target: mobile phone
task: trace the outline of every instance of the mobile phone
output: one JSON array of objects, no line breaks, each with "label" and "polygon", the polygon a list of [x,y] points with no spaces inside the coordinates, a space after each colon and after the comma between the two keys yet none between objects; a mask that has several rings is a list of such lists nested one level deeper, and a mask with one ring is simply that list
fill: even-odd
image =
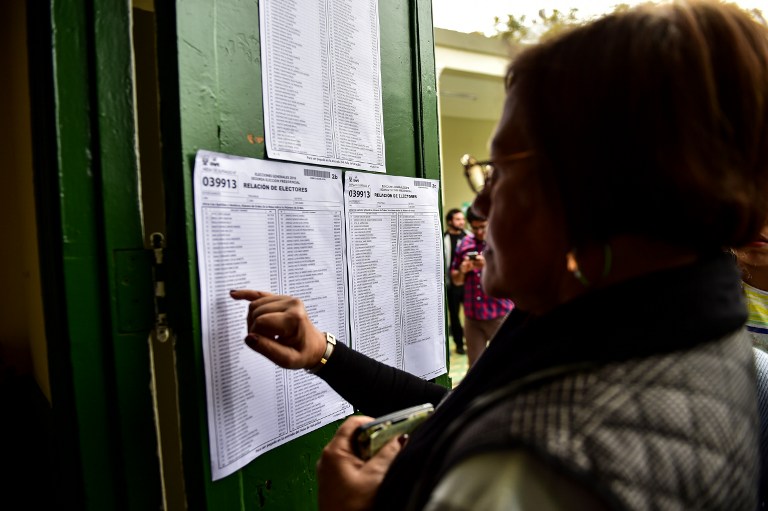
[{"label": "mobile phone", "polygon": [[466,253],[467,257],[471,260],[476,260],[478,255],[479,255],[477,251],[471,251]]},{"label": "mobile phone", "polygon": [[434,409],[433,404],[428,403],[404,409],[382,416],[368,423],[358,427],[355,431],[353,437],[353,445],[356,453],[361,459],[366,460],[371,458],[391,439],[411,432],[433,413]]}]

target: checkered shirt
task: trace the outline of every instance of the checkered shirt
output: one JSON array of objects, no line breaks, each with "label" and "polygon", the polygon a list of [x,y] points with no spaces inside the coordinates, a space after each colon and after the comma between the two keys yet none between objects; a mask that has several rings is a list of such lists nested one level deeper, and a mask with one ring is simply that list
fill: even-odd
[{"label": "checkered shirt", "polygon": [[[466,317],[478,320],[488,320],[507,315],[514,307],[513,301],[507,299],[499,299],[491,297],[483,292],[481,284],[482,271],[478,270],[472,270],[465,275],[464,294],[464,313]],[[468,252],[475,251],[482,253],[485,247],[485,242],[477,240],[474,235],[469,234],[460,241],[456,248],[456,256],[451,267],[454,270],[458,270],[461,263]]]}]

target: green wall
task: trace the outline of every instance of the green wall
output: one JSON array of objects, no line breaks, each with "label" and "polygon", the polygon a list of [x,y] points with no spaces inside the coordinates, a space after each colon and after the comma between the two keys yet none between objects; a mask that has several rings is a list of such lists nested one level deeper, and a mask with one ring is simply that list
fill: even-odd
[{"label": "green wall", "polygon": [[454,207],[463,207],[472,202],[474,195],[468,186],[459,160],[465,153],[469,153],[479,159],[487,159],[489,155],[489,143],[496,125],[496,121],[478,120],[449,117],[441,117],[441,160],[443,191],[443,205],[444,211]]}]

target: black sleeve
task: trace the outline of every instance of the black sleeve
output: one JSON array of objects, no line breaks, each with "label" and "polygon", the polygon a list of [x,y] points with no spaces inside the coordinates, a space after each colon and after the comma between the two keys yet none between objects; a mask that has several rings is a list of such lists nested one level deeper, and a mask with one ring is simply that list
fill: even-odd
[{"label": "black sleeve", "polygon": [[327,363],[317,374],[345,399],[363,413],[375,417],[420,404],[431,403],[436,406],[449,391],[445,387],[429,382],[411,374],[379,362],[349,348],[342,343],[338,343]]}]

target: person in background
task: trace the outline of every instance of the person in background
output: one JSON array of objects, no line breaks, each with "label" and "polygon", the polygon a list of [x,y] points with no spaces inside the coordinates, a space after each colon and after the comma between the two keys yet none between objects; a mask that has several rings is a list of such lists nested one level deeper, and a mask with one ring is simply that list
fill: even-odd
[{"label": "person in background", "polygon": [[457,354],[465,354],[464,343],[464,333],[460,316],[460,309],[464,296],[464,285],[454,285],[450,276],[450,272],[456,253],[456,248],[461,240],[466,236],[465,225],[465,216],[459,208],[452,208],[446,214],[446,230],[443,236],[443,242],[446,278],[445,282],[451,334],[455,344]]},{"label": "person in background", "polygon": [[768,353],[768,224],[766,224],[756,238],[748,244],[734,251],[742,271],[743,286],[748,308],[749,316],[747,322],[747,329],[751,334],[754,346]]},{"label": "person in background", "polygon": [[233,290],[231,297],[248,301],[246,345],[284,368],[310,369],[365,414],[378,415],[428,401],[439,406],[404,443],[394,439],[368,461],[355,456],[353,430],[372,419],[357,415],[345,420],[317,463],[320,511],[403,510],[624,510],[679,509],[749,511],[757,508],[758,465],[755,367],[738,267],[723,247],[742,247],[756,239],[768,215],[768,30],[734,5],[711,1],[681,0],[667,4],[651,4],[606,16],[522,51],[506,75],[506,99],[487,162],[467,160],[466,174],[477,195],[471,209],[488,220],[481,284],[488,295],[515,300],[515,307],[467,376],[451,391],[371,359],[341,344],[335,345],[311,323],[300,300],[253,290]]},{"label": "person in background", "polygon": [[467,347],[468,364],[471,368],[480,356],[508,313],[513,309],[514,305],[510,299],[496,298],[485,293],[482,286],[482,274],[485,263],[483,252],[486,246],[485,239],[488,222],[471,209],[466,214],[472,233],[464,237],[457,247],[454,261],[451,267],[451,277],[453,284],[464,288],[464,299],[465,335]]}]

